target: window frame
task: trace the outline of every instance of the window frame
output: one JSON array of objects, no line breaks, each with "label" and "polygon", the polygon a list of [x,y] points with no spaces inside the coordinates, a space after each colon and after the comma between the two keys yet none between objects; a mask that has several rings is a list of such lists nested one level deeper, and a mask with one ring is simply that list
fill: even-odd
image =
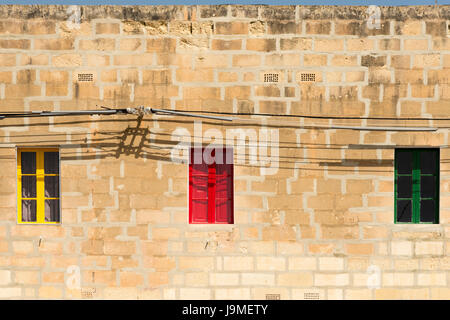
[{"label": "window frame", "polygon": [[[16,191],[16,198],[17,202],[16,223],[22,225],[58,225],[62,223],[61,189],[61,157],[60,148],[56,147],[16,147],[16,182],[17,186]],[[43,177],[48,176],[58,176],[58,180],[59,204],[59,221],[45,221],[45,186],[44,181],[38,182],[38,170],[44,170],[44,164],[43,160],[44,156],[44,152],[58,152],[58,158],[59,174],[46,174],[42,173]],[[21,179],[22,175],[21,170],[21,152],[36,152],[36,221],[22,221],[22,183]],[[42,167],[38,168],[38,158],[42,157]],[[37,155],[41,153],[41,157]],[[41,191],[37,191],[40,187]]]},{"label": "window frame", "polygon": [[[439,224],[440,200],[440,148],[396,148],[394,152],[394,224]],[[397,194],[398,177],[402,175],[397,172],[397,167],[398,159],[397,152],[405,152],[412,151],[413,159],[411,175],[412,179],[411,186],[412,190],[411,199],[412,206],[411,211],[411,222],[405,222],[397,221],[397,200],[404,199],[398,197]],[[420,202],[422,198],[420,194],[420,179],[422,175],[429,176],[436,176],[435,195],[435,206],[434,221],[430,222],[424,222],[420,221]],[[420,159],[420,153],[426,151],[432,151],[436,152],[436,170],[434,174],[422,174],[419,163]],[[406,177],[409,174],[405,174]],[[410,198],[403,198],[406,199]]]},{"label": "window frame", "polygon": [[[207,206],[207,217],[208,221],[204,222],[194,222],[192,211],[192,196],[191,177],[192,179],[191,170],[191,160],[193,150],[198,148],[202,150],[202,161],[204,161],[203,157],[203,153],[206,148],[204,147],[189,147],[189,158],[187,162],[187,189],[188,193],[187,197],[188,211],[188,217],[187,221],[188,225],[199,226],[205,226],[222,225],[222,226],[234,224],[234,215],[235,211],[234,204],[235,191],[234,170],[234,159],[231,165],[231,171],[230,175],[231,179],[231,200],[230,198],[231,206],[231,213],[228,222],[221,222],[216,220],[215,211],[214,213],[210,212],[211,205],[208,201]],[[231,150],[234,158],[234,147],[222,146],[224,160],[225,162],[227,149]],[[211,191],[208,187],[207,194],[209,200],[209,192]],[[208,180],[210,168],[208,165]],[[216,167],[214,167],[214,173],[217,173]],[[213,189],[216,190],[216,183]]]}]

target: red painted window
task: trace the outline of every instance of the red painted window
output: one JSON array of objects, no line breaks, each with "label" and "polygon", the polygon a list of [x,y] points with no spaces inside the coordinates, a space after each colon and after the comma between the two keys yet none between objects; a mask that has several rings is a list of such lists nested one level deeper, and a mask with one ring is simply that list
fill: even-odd
[{"label": "red painted window", "polygon": [[233,224],[233,152],[231,148],[217,149],[208,150],[208,149],[197,148],[191,149],[189,171],[189,223],[194,224]]}]

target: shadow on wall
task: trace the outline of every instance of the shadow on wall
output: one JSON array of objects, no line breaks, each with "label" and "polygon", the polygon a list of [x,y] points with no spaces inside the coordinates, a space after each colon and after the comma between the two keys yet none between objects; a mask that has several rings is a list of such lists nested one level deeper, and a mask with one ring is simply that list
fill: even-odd
[{"label": "shadow on wall", "polygon": [[[92,132],[89,142],[86,133],[71,133],[70,145],[66,139],[66,133],[46,133],[47,138],[52,136],[52,140],[38,140],[40,145],[64,145],[64,149],[82,149],[81,153],[76,150],[62,154],[61,160],[90,160],[112,158],[119,158],[123,156],[133,156],[137,159],[142,158],[168,162],[172,162],[171,149],[180,142],[172,140],[172,134],[149,130],[148,124],[153,122],[152,118],[147,120],[140,116],[135,119],[91,119],[83,121],[61,121],[53,126],[67,126],[80,124],[111,123],[128,123],[128,127],[120,131],[109,131],[105,130]],[[322,151],[319,155],[327,155],[323,151],[352,150],[359,150],[363,152],[375,149],[393,149],[399,146],[387,145],[339,144],[311,143],[297,143],[294,133],[291,141],[280,141],[274,147],[279,149],[278,164],[278,169],[302,169],[322,171],[326,169],[330,171],[355,172],[355,167],[365,167],[358,168],[358,172],[373,172],[373,167],[378,172],[393,172],[393,161],[374,158],[356,159],[343,159],[340,154],[334,157],[315,156],[315,151]],[[259,126],[270,129],[299,129],[299,126],[283,126],[253,123],[238,123],[220,122],[220,127],[231,128],[254,128]],[[13,141],[8,143],[24,146],[32,144],[27,138],[35,137],[42,137],[42,135],[22,134],[12,135]],[[178,125],[188,127],[193,125],[192,120],[157,119],[158,123],[163,124]],[[252,142],[247,139],[237,139],[231,143],[236,147],[242,146],[244,147],[261,141]],[[235,152],[235,164],[239,160],[246,160],[247,147],[242,153]],[[49,126],[48,122],[26,124],[27,127]],[[251,165],[246,162],[235,165],[250,167],[263,167],[259,165]],[[0,125],[0,129],[4,128],[25,126],[26,125]],[[216,121],[202,121],[204,125],[217,125]],[[11,158],[7,156],[0,156],[0,159]],[[303,154],[305,148],[310,154]],[[267,149],[270,157],[270,144]]]}]

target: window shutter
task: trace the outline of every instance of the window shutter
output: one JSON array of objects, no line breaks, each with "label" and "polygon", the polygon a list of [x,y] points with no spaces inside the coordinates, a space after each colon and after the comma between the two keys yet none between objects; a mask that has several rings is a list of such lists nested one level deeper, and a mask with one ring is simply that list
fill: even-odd
[{"label": "window shutter", "polygon": [[216,188],[215,211],[215,219],[217,223],[233,223],[233,163],[226,163],[225,159],[232,159],[232,149],[226,149],[226,152],[224,152],[224,164],[216,164]]},{"label": "window shutter", "polygon": [[190,199],[190,223],[208,223],[208,165],[204,164],[194,164],[193,157],[193,151],[191,154],[191,164],[189,168],[189,177]]},{"label": "window shutter", "polygon": [[[231,159],[231,163],[216,163],[208,164],[204,163],[204,159],[196,159],[203,162],[200,164],[194,164],[194,149],[191,149],[191,153],[189,169],[189,222],[194,224],[199,223],[203,224],[208,223],[212,224],[217,223],[233,223],[233,166],[232,162],[233,156],[233,149],[224,149],[224,159]],[[214,151],[211,156],[215,157]]]},{"label": "window shutter", "polygon": [[208,166],[208,174],[209,172],[208,179],[208,223],[214,224],[216,222],[215,219],[215,210],[216,188],[216,165],[213,163]]},{"label": "window shutter", "polygon": [[439,223],[439,149],[396,149],[395,154],[395,209],[396,223]]},{"label": "window shutter", "polygon": [[32,150],[27,148],[18,150],[18,166],[17,170],[18,186],[18,223],[60,223],[60,189],[59,184],[60,180],[59,171],[59,152],[55,149],[40,148]]}]

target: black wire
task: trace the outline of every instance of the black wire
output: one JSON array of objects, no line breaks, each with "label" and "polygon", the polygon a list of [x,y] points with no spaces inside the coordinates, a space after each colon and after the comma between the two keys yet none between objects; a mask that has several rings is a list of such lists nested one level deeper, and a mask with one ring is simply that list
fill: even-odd
[{"label": "black wire", "polygon": [[0,113],[0,119],[11,118],[20,118],[43,117],[66,116],[70,116],[93,115],[114,115],[122,113],[127,113],[126,109],[109,109],[117,112],[115,113],[97,113],[96,110],[92,110],[92,115],[86,112],[68,111],[69,112],[62,111],[56,111],[59,113],[54,114],[55,111],[48,111],[34,112],[16,113],[8,112],[4,113],[4,112]]},{"label": "black wire", "polygon": [[[288,114],[255,113],[231,112],[207,111],[199,110],[189,110],[188,113],[199,113],[225,115],[246,116],[284,117],[295,118],[326,119],[343,120],[379,120],[416,121],[427,121],[431,120],[436,121],[448,121],[450,118],[421,118],[399,117],[367,117],[345,116],[316,116],[310,115]],[[48,116],[53,116],[88,115],[88,113],[81,113],[79,114],[75,111],[64,113],[64,111],[56,111],[63,113],[59,114],[51,114],[52,111],[33,112],[28,112],[17,113],[11,112],[4,112],[0,113],[0,119],[9,118],[35,117]],[[101,106],[105,109],[118,111],[114,114],[127,113],[126,109],[111,109]],[[160,109],[163,110],[181,112],[186,112],[186,110],[168,109]],[[96,114],[94,109],[92,114]],[[105,115],[112,115],[110,114],[102,114]]]},{"label": "black wire", "polygon": [[[229,112],[208,111],[196,110],[189,110],[188,112],[193,113],[205,113],[209,114],[232,115],[237,115],[248,116],[252,115],[259,116],[285,117],[301,118],[324,119],[335,119],[340,120],[338,119],[351,120],[414,120],[419,121],[419,120],[423,121],[430,120],[442,120],[440,121],[450,120],[450,118],[423,118],[389,117],[354,117],[346,116],[348,117],[342,116],[323,116],[301,115],[282,114],[260,113],[251,113],[235,112],[237,113]],[[186,112],[181,110],[174,109],[170,109],[170,111]]]}]

